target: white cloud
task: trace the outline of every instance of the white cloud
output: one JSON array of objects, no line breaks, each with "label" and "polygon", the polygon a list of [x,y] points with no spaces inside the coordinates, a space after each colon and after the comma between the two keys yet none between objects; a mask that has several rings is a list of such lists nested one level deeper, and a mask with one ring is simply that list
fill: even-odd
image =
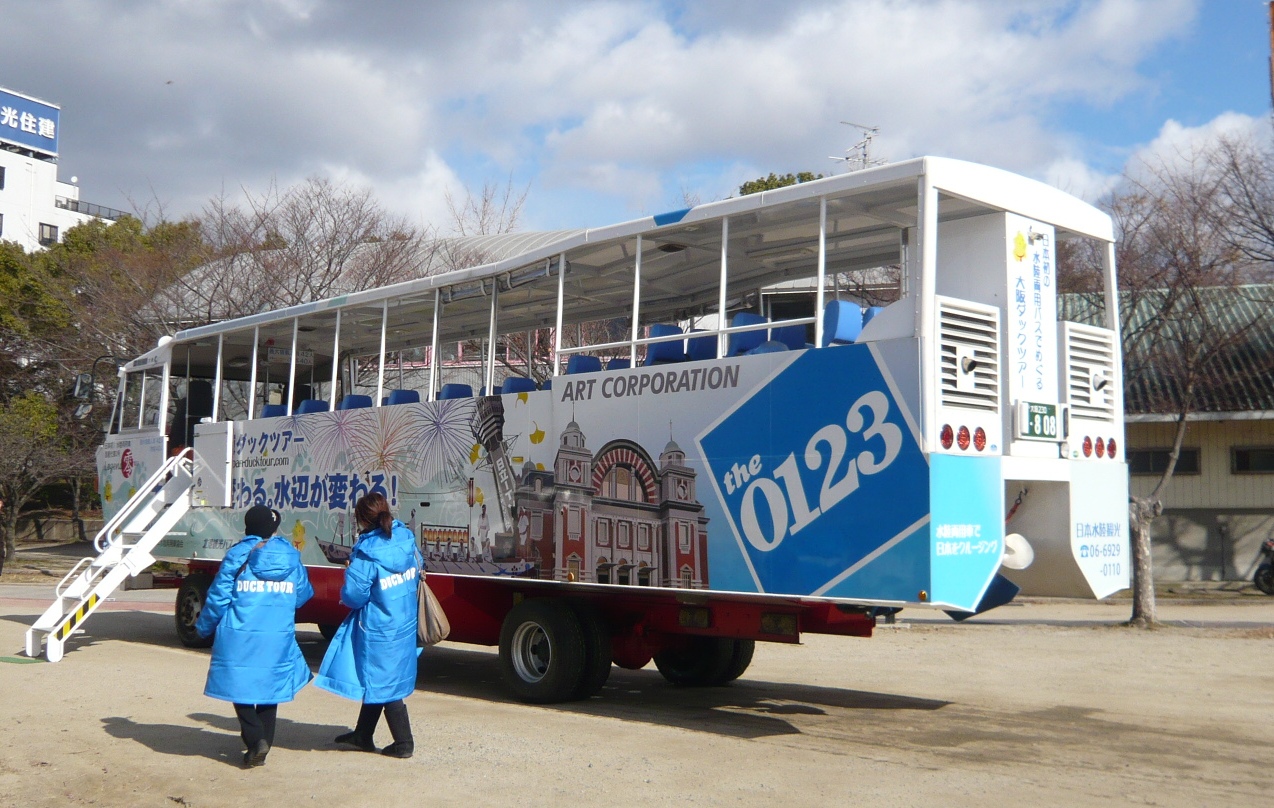
[{"label": "white cloud", "polygon": [[[631,3],[578,8],[527,34],[539,47],[482,48],[483,121],[498,120],[502,129],[545,128],[543,142],[555,176],[580,178],[594,190],[606,175],[628,184],[610,189],[617,196],[633,199],[635,175],[646,175],[640,186],[657,195],[680,191],[660,179],[664,172],[695,161],[749,162],[776,170],[832,170],[825,157],[841,152],[856,136],[837,123],[844,118],[881,126],[877,152],[897,160],[923,153],[949,154],[1040,175],[1059,160],[1078,159],[1065,134],[1051,132],[1046,118],[1059,102],[1109,103],[1145,86],[1135,67],[1147,50],[1185,29],[1195,12],[1193,1],[1107,0],[1087,3],[893,2],[853,2],[798,5],[772,29],[703,30],[693,38],[673,29],[665,17],[634,14]],[[717,187],[701,189],[711,197],[725,184],[723,175]]]},{"label": "white cloud", "polygon": [[1220,139],[1255,140],[1269,135],[1268,120],[1228,111],[1201,126],[1187,127],[1174,120],[1166,121],[1156,138],[1149,143],[1135,150],[1128,162],[1127,171],[1135,177],[1140,176],[1146,171],[1162,168],[1184,167],[1191,161],[1208,153]]},{"label": "white cloud", "polygon": [[13,87],[63,103],[63,171],[81,175],[85,199],[107,205],[152,189],[172,211],[195,210],[220,187],[259,187],[270,179],[333,171],[371,184],[386,205],[437,216],[437,186],[507,178],[544,190],[554,209],[536,207],[535,189],[529,199],[528,226],[598,225],[618,216],[679,207],[683,190],[709,200],[735,192],[742,171],[830,171],[858,134],[839,120],[880,126],[874,153],[895,160],[931,152],[974,160],[1072,185],[1086,195],[1109,181],[1087,168],[1080,142],[1053,120],[1062,103],[1099,107],[1155,90],[1138,68],[1153,49],[1190,30],[1200,0],[829,0],[701,2],[512,0],[498,4],[346,4],[333,0],[228,0],[216,3],[170,0],[103,6],[90,0],[0,1],[7,28],[40,34],[9,39],[0,55],[0,73],[10,83],[40,63],[39,86]]},{"label": "white cloud", "polygon": [[1042,177],[1044,181],[1066,192],[1092,203],[1098,202],[1118,184],[1121,177],[1117,174],[1110,174],[1098,171],[1082,161],[1072,157],[1066,157],[1054,161],[1045,168]]}]

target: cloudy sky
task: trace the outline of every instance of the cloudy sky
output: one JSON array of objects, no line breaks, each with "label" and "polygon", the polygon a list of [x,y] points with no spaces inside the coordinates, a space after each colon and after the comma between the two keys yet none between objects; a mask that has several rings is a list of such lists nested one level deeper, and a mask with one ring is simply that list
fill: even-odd
[{"label": "cloudy sky", "polygon": [[871,156],[894,160],[932,153],[983,162],[1037,177],[1094,199],[1129,162],[1223,132],[1257,129],[1269,114],[1267,11],[1263,0],[618,0],[609,3],[538,0],[399,2],[360,0],[1,0],[0,85],[61,106],[60,178],[78,177],[82,200],[124,209],[161,208],[170,218],[197,212],[209,198],[320,175],[371,187],[384,206],[419,223],[445,223],[444,192],[508,181],[529,189],[523,225],[532,229],[596,226],[727,196],[743,181],[773,171],[843,172],[842,157],[863,134],[842,120],[878,127]]}]

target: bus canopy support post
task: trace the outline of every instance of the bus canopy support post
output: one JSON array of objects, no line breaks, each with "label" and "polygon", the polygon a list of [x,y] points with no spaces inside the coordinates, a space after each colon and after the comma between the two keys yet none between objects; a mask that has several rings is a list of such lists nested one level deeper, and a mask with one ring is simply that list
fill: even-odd
[{"label": "bus canopy support post", "polygon": [[[920,378],[922,385],[932,385],[939,376],[939,370],[935,367],[933,354],[936,275],[936,264],[939,214],[937,189],[933,184],[930,175],[926,172],[920,178],[918,188],[919,251],[920,279],[915,293],[919,302],[916,329],[921,351],[921,373]],[[923,389],[921,400],[926,402],[922,416],[922,435],[932,436],[935,432],[936,407],[933,396]]]},{"label": "bus canopy support post", "polygon": [[212,419],[215,423],[220,420],[220,410],[221,388],[223,381],[222,369],[224,345],[224,332],[218,335],[216,366],[214,373],[213,403],[212,412]]},{"label": "bus canopy support post", "polygon": [[497,327],[498,277],[493,277],[489,318],[488,349],[486,365],[484,372],[486,390],[489,395],[494,394],[494,373]]},{"label": "bus canopy support post", "polygon": [[639,316],[640,296],[641,268],[643,241],[642,235],[637,235],[634,277],[631,335],[630,344],[630,365],[635,367],[637,363],[637,341],[639,337]]},{"label": "bus canopy support post", "polygon": [[294,317],[293,322],[287,393],[286,414],[290,417],[293,413],[293,404],[295,397],[295,377],[297,354],[297,348],[299,321],[299,317]]},{"label": "bus canopy support post", "polygon": [[253,330],[253,345],[249,386],[247,417],[250,420],[255,417],[255,402],[259,345],[259,326],[255,326]]},{"label": "bus canopy support post", "polygon": [[818,255],[817,262],[817,278],[815,312],[815,347],[822,347],[824,338],[824,320],[826,265],[826,230],[827,200],[825,196],[820,198]]},{"label": "bus canopy support post", "polygon": [[719,293],[718,298],[717,351],[717,358],[724,357],[728,348],[727,342],[728,337],[722,330],[728,326],[726,307],[727,293],[727,254],[729,231],[729,217],[723,217],[722,223]]},{"label": "bus canopy support post", "polygon": [[1120,330],[1115,258],[1116,254],[1114,242],[1108,242],[1104,245],[1103,260],[1104,287],[1106,310],[1106,327],[1119,335]]},{"label": "bus canopy support post", "polygon": [[338,363],[340,339],[341,309],[337,308],[335,314],[336,314],[332,355],[331,366],[332,364],[331,383],[329,393],[329,410],[335,411],[337,403],[336,397],[338,368]]},{"label": "bus canopy support post", "polygon": [[[173,362],[175,358],[170,350],[168,361],[164,363],[161,373],[161,387],[155,420],[158,427],[163,431],[167,431],[167,417],[169,393],[169,389],[171,382],[171,371]],[[167,447],[171,449],[171,441],[172,435],[167,435],[168,441]]]},{"label": "bus canopy support post", "polygon": [[382,316],[380,342],[378,362],[377,390],[373,405],[379,407],[383,395],[384,385],[384,373],[386,344],[388,309],[388,298],[382,302]]},{"label": "bus canopy support post", "polygon": [[439,322],[441,302],[441,287],[435,290],[431,337],[430,364],[427,392],[428,400],[434,400],[439,367],[438,358],[439,347],[438,343],[439,337]]},{"label": "bus canopy support post", "polygon": [[558,259],[558,275],[557,302],[553,364],[553,376],[559,375],[561,363],[560,357],[562,344],[563,315],[564,301],[565,253],[560,253]]},{"label": "bus canopy support post", "polygon": [[[1104,257],[1105,291],[1107,328],[1113,332],[1114,372],[1118,380],[1123,380],[1123,355],[1120,342],[1121,328],[1119,320],[1119,311],[1116,266],[1116,244],[1112,241],[1105,242]],[[1115,395],[1118,397],[1115,412],[1123,412],[1123,383],[1116,383],[1114,387]]]}]

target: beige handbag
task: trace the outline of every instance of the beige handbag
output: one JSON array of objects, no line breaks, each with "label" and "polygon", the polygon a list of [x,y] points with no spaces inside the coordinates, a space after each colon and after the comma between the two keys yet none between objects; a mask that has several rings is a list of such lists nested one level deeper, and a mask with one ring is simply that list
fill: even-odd
[{"label": "beige handbag", "polygon": [[427,584],[426,576],[422,574],[418,586],[418,629],[417,633],[420,644],[427,646],[433,645],[445,639],[449,635],[450,629],[449,622],[439,602]]}]

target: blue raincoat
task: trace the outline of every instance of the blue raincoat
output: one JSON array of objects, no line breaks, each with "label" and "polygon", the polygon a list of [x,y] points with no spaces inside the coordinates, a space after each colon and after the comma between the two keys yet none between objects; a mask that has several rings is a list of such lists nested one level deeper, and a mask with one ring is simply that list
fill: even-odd
[{"label": "blue raincoat", "polygon": [[286,540],[276,536],[259,549],[254,549],[262,539],[249,535],[227,551],[194,628],[203,637],[216,633],[205,690],[206,696],[242,704],[276,704],[290,701],[312,676],[295,636],[295,611],[315,594],[297,550]]},{"label": "blue raincoat", "polygon": [[390,536],[379,528],[363,533],[353,548],[340,597],[340,601],[352,609],[330,643],[315,681],[316,686],[341,696],[371,704],[385,703],[406,697],[414,691],[417,673],[417,589],[420,571],[420,559],[412,532],[395,519]]}]

